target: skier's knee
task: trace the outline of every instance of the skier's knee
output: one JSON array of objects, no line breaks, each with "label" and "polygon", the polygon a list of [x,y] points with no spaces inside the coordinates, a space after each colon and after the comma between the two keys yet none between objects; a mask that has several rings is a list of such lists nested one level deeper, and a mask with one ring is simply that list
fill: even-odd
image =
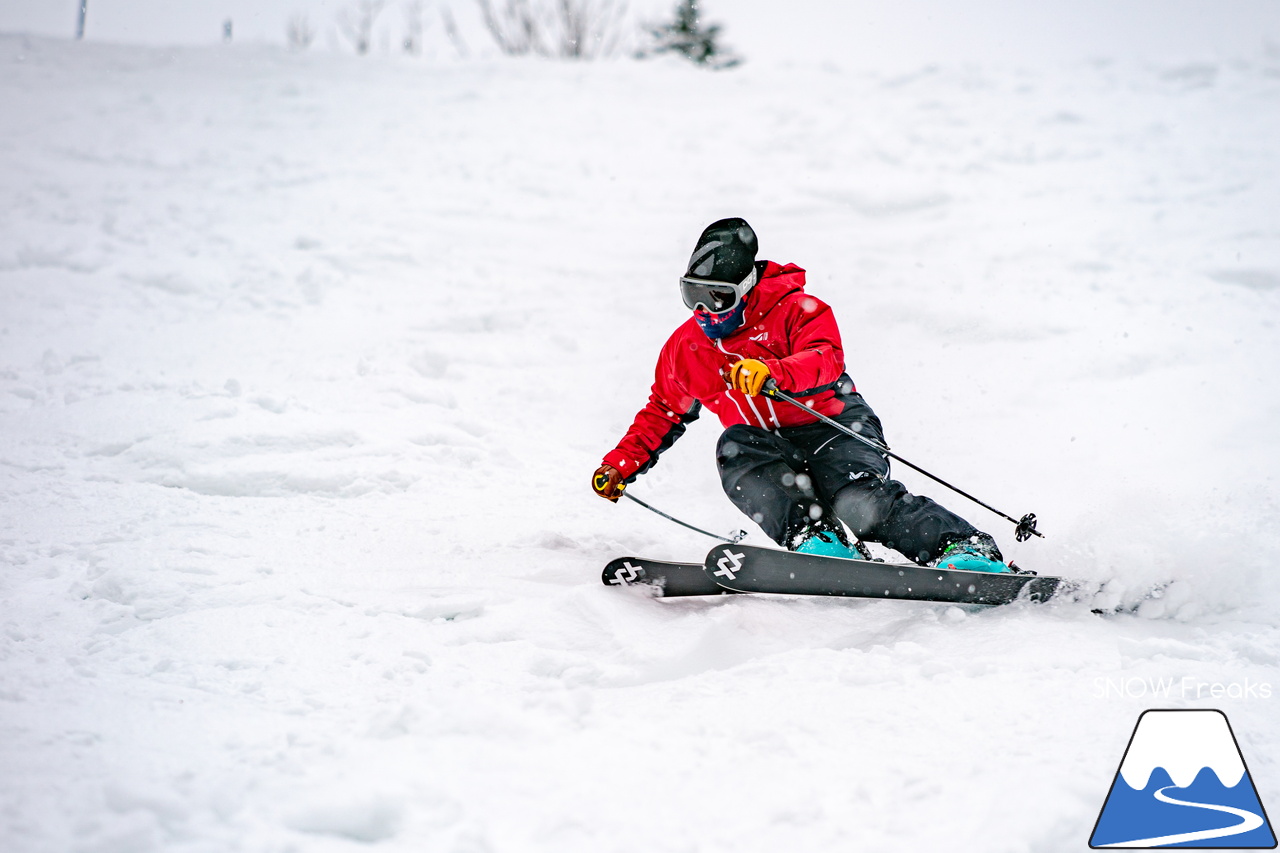
[{"label": "skier's knee", "polygon": [[731,465],[736,466],[740,465],[749,457],[759,455],[754,449],[759,440],[750,433],[748,429],[739,425],[726,430],[721,436],[717,444],[716,453],[717,461],[721,468]]},{"label": "skier's knee", "polygon": [[850,484],[837,493],[833,506],[836,516],[847,525],[858,538],[866,538],[877,528],[887,515],[889,508],[882,492],[878,478],[869,476]]}]

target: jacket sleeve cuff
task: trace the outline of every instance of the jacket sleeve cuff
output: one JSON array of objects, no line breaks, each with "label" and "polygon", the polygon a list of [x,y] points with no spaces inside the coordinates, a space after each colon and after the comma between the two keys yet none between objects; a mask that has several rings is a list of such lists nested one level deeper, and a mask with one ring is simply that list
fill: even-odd
[{"label": "jacket sleeve cuff", "polygon": [[606,455],[602,460],[603,464],[610,465],[619,471],[625,479],[629,480],[635,473],[640,466],[639,462],[631,458],[620,449],[615,449]]},{"label": "jacket sleeve cuff", "polygon": [[773,378],[778,387],[784,390],[791,390],[790,385],[790,378],[779,359],[761,359],[760,361],[768,368],[770,377]]}]

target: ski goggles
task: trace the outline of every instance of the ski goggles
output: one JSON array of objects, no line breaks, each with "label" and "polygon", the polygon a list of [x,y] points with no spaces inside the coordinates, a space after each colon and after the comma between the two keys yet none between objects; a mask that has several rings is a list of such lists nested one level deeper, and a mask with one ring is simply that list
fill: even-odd
[{"label": "ski goggles", "polygon": [[680,277],[680,287],[684,304],[692,310],[701,310],[715,314],[725,313],[736,308],[746,294],[757,281],[758,276],[757,269],[753,266],[751,272],[739,283],[725,282],[686,276]]}]

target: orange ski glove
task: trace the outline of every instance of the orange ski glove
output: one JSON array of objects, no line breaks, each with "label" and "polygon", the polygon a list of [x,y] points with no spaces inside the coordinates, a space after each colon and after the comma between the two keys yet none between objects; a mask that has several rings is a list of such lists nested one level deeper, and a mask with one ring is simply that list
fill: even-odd
[{"label": "orange ski glove", "polygon": [[769,368],[761,361],[754,359],[744,359],[737,362],[727,369],[726,379],[732,388],[750,396],[757,396],[770,376]]},{"label": "orange ski glove", "polygon": [[594,491],[599,495],[612,502],[617,502],[622,495],[623,491],[626,487],[620,472],[611,466],[606,464],[597,469],[593,476],[592,483]]}]

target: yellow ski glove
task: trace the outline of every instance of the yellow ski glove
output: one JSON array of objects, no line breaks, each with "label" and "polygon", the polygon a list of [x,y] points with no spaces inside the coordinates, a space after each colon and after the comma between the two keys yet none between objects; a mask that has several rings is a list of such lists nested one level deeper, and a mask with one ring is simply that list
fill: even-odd
[{"label": "yellow ski glove", "polygon": [[744,359],[737,362],[728,368],[726,379],[732,388],[750,396],[757,396],[770,376],[769,368],[761,361],[754,359]]}]

